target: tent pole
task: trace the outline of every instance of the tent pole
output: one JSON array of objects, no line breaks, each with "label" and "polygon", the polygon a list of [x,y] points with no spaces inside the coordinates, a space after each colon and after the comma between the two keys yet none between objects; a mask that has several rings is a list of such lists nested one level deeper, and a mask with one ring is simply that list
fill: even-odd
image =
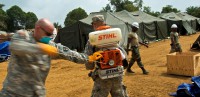
[{"label": "tent pole", "polygon": [[142,30],[144,35],[142,41],[144,44],[145,40],[144,42],[145,38],[145,34],[146,35],[144,31],[144,23],[143,22],[141,23],[143,27]]},{"label": "tent pole", "polygon": [[157,25],[157,21],[154,21],[154,23],[156,31],[156,40],[158,40],[158,30]]},{"label": "tent pole", "polygon": [[78,29],[79,37],[79,47],[81,47],[77,49],[78,53],[79,51],[83,51],[82,42],[82,33],[80,27],[80,23],[78,21],[78,27],[79,31]]}]

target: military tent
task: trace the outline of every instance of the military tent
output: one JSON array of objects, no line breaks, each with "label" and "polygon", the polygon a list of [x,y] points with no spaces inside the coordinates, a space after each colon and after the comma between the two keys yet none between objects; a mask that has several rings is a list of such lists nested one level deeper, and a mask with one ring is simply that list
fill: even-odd
[{"label": "military tent", "polygon": [[147,41],[154,41],[158,39],[164,39],[168,36],[167,33],[166,25],[167,25],[165,20],[152,16],[141,11],[137,11],[132,13],[128,12],[125,10],[122,11],[114,13],[115,15],[125,22],[126,22],[131,25],[134,22],[138,22],[140,27],[138,33],[139,38],[140,36],[140,41],[144,42]]},{"label": "military tent", "polygon": [[200,18],[198,18],[197,21],[198,22],[197,25],[197,31],[200,31]]},{"label": "military tent", "polygon": [[166,20],[167,21],[168,35],[170,34],[170,29],[172,24],[176,24],[178,27],[178,32],[182,35],[188,35],[194,33],[195,33],[195,32],[189,24],[189,23],[185,21],[175,13],[173,12],[169,12],[171,13],[164,13],[159,16],[161,18]]},{"label": "military tent", "polygon": [[87,41],[87,34],[86,36],[85,32],[92,31],[93,31],[91,26],[89,25],[83,24],[83,23],[79,21],[79,22],[76,23],[69,26],[65,27],[61,29],[59,29],[59,30],[56,37],[54,41],[57,43],[61,43],[61,44],[66,46],[73,50],[82,51],[83,51],[84,47],[84,45]]},{"label": "military tent", "polygon": [[188,23],[192,28],[194,31],[193,33],[195,33],[198,28],[198,20],[197,22],[198,18],[190,15],[184,12],[178,12],[180,13],[176,13],[183,21]]},{"label": "military tent", "polygon": [[93,31],[92,24],[91,26],[92,18],[95,15],[104,15],[105,23],[113,28],[120,28],[122,32],[122,41],[120,41],[120,45],[124,47],[126,47],[127,42],[127,38],[128,32],[129,32],[126,24],[121,20],[110,12],[94,12],[90,14],[89,15],[87,18],[83,19],[76,23],[68,27],[63,27],[65,28],[60,29],[60,31],[58,31],[58,34],[55,40],[55,42],[60,43],[64,45],[69,47],[71,49],[77,49],[79,51],[83,51],[87,42],[88,38],[88,34]]}]

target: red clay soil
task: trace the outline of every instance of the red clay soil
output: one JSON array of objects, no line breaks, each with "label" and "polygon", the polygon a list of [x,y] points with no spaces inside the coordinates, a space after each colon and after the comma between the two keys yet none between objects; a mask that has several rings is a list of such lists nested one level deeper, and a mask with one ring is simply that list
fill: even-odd
[{"label": "red clay soil", "polygon": [[[184,82],[188,83],[192,82],[190,81],[191,77],[172,75],[167,74],[166,59],[166,55],[169,53],[170,49],[170,38],[165,40],[149,44],[149,48],[143,47],[145,46],[140,46],[140,49],[141,57],[146,69],[150,72],[149,75],[143,75],[141,69],[137,66],[136,62],[135,65],[131,68],[137,73],[131,74],[129,74],[125,73],[124,79],[124,83],[127,87],[127,92],[128,90],[129,97],[169,97],[168,93],[176,91],[178,85],[179,85]],[[92,79],[87,76],[89,71],[85,69],[84,65],[82,64],[78,64],[65,60],[59,59],[55,59],[57,60],[52,60],[52,64],[51,69],[46,82],[47,96],[48,97],[90,97],[91,91],[93,86],[93,82]],[[180,36],[180,43],[184,52],[188,52],[190,48],[190,47],[200,34],[200,33],[196,33],[198,34],[187,36]],[[0,63],[0,88],[2,88],[2,83],[6,75],[7,66],[8,62],[2,62],[4,63]]]}]

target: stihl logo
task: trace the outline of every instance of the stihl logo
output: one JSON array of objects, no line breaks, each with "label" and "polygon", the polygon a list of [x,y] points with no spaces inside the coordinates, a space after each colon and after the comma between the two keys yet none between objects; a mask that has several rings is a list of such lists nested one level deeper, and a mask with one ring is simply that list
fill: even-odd
[{"label": "stihl logo", "polygon": [[116,37],[115,33],[113,33],[109,34],[99,35],[98,40],[109,39],[116,38]]},{"label": "stihl logo", "polygon": [[112,69],[110,70],[106,70],[106,74],[110,74],[115,73],[119,71],[118,69]]}]

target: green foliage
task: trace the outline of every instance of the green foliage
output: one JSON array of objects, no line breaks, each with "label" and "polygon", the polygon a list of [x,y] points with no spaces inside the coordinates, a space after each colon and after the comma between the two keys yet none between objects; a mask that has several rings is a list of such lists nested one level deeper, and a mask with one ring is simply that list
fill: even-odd
[{"label": "green foliage", "polygon": [[0,9],[2,9],[5,5],[4,4],[0,4]]},{"label": "green foliage", "polygon": [[156,17],[158,17],[161,13],[157,11],[155,12],[153,11],[149,14]]},{"label": "green foliage", "polygon": [[133,4],[125,4],[124,6],[124,10],[127,10],[129,12],[133,12],[138,10],[138,8],[133,6]]},{"label": "green foliage", "polygon": [[55,28],[60,29],[63,27],[57,22],[55,23],[53,23]]},{"label": "green foliage", "polygon": [[10,19],[9,18],[8,24],[8,28],[11,32],[12,31],[24,28],[25,27],[26,13],[19,7],[15,5],[13,6],[9,9],[6,11],[6,12]]},{"label": "green foliage", "polygon": [[200,7],[195,6],[197,7],[191,6],[187,8],[186,7],[186,12],[191,15],[196,17],[200,18]]},{"label": "green foliage", "polygon": [[165,7],[163,7],[161,13],[165,13],[174,12],[176,13],[181,11],[176,8],[172,8],[174,7],[172,5],[168,5]]},{"label": "green foliage", "polygon": [[147,13],[151,13],[151,7],[147,6],[144,6],[143,8],[143,12]]},{"label": "green foliage", "polygon": [[135,0],[134,3],[136,3],[137,6],[135,6],[139,9],[138,10],[140,9],[141,11],[143,4],[143,0]]},{"label": "green foliage", "polygon": [[113,10],[114,8],[116,12],[124,10],[123,9],[123,4],[124,4],[123,0],[109,0],[111,5],[115,6],[114,7]]},{"label": "green foliage", "polygon": [[126,10],[130,12],[132,12],[138,10],[138,8],[134,6],[132,1],[126,0],[109,0],[111,5],[113,6],[113,11],[118,12],[119,11]]},{"label": "green foliage", "polygon": [[160,14],[160,12],[157,12],[151,11],[151,7],[147,6],[144,6],[143,8],[143,12],[144,12],[153,16],[158,17]]},{"label": "green foliage", "polygon": [[73,24],[82,19],[86,18],[88,16],[84,9],[83,9],[79,7],[79,8],[73,10],[68,13],[66,18],[64,22],[65,26],[69,26]]},{"label": "green foliage", "polygon": [[8,17],[6,13],[2,8],[4,5],[2,4],[0,4],[0,30],[7,30],[7,23],[6,23],[9,17]]},{"label": "green foliage", "polygon": [[26,29],[33,29],[35,25],[35,21],[36,23],[38,19],[36,15],[32,12],[28,12],[27,14],[26,12],[26,18],[25,25]]},{"label": "green foliage", "polygon": [[108,3],[105,8],[104,6],[102,10],[99,11],[102,12],[113,12],[110,5]]}]

